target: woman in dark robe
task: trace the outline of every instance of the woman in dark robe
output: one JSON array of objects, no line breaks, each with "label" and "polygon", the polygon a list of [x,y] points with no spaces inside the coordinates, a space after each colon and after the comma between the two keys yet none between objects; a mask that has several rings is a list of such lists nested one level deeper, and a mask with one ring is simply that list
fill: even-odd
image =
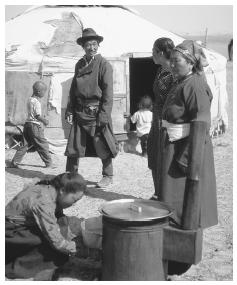
[{"label": "woman in dark robe", "polygon": [[[201,63],[203,59],[198,46],[192,41],[184,41],[183,43],[175,47],[171,55],[171,66],[173,74],[177,79],[170,91],[163,107],[162,116],[161,157],[161,178],[158,199],[169,204],[174,210],[174,220],[177,226],[184,230],[196,230],[199,228],[204,229],[218,224],[217,205],[216,182],[214,165],[213,148],[209,132],[211,121],[210,107],[211,107],[212,94],[203,74]],[[191,265],[183,263],[169,262],[169,274],[180,272],[184,273]]]},{"label": "woman in dark robe", "polygon": [[[211,115],[210,111],[212,96],[210,89],[202,74],[200,63],[201,57],[197,47],[193,41],[186,41],[174,48],[171,57],[171,68],[177,79],[169,93],[163,108],[162,117],[162,170],[161,177],[160,200],[167,202],[175,209],[175,217],[176,221],[184,229],[206,228],[217,224],[217,209],[216,186],[212,143],[209,133],[211,122]],[[189,195],[199,195],[190,204]]]},{"label": "woman in dark robe", "polygon": [[70,255],[76,254],[77,250],[74,238],[81,234],[81,220],[76,217],[68,217],[63,214],[63,209],[69,207],[83,196],[87,184],[81,175],[74,173],[63,173],[50,180],[44,180],[32,185],[28,186],[11,200],[6,207],[5,212],[5,271],[6,277],[10,279],[21,278],[29,278],[33,277],[40,272],[46,269],[55,269],[59,266],[61,266],[67,262]]},{"label": "woman in dark robe", "polygon": [[152,126],[148,138],[148,166],[152,171],[152,175],[154,183],[155,192],[151,199],[153,200],[157,200],[159,195],[160,170],[161,166],[160,159],[160,137],[162,114],[162,109],[168,93],[173,83],[173,76],[171,72],[170,65],[170,56],[171,52],[174,47],[174,44],[172,40],[168,38],[158,38],[154,43],[152,52],[153,56],[153,60],[156,65],[157,63],[157,71],[155,79],[153,85],[154,100],[153,111],[153,117]]}]

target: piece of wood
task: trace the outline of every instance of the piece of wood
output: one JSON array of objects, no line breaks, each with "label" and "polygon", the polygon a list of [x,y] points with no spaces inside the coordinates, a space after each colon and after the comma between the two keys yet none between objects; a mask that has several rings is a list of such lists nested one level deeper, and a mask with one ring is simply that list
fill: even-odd
[{"label": "piece of wood", "polygon": [[173,227],[169,225],[164,228],[163,251],[163,260],[170,260],[192,264],[196,264],[200,262],[202,258],[202,250],[203,232],[201,228],[197,230],[183,230]]}]

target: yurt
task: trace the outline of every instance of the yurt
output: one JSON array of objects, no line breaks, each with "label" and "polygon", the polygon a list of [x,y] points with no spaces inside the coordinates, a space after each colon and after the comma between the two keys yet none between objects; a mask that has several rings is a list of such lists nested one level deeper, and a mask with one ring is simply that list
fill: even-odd
[{"label": "yurt", "polygon": [[[102,5],[98,6],[79,5],[75,6],[67,5],[46,5],[34,7],[17,16],[6,23],[5,57],[6,83],[6,95],[5,99],[6,105],[5,122],[17,125],[23,125],[26,118],[26,101],[32,93],[32,85],[34,81],[41,79],[48,85],[48,96],[44,99],[43,106],[44,114],[49,117],[50,124],[44,131],[52,147],[65,146],[70,126],[65,121],[64,116],[70,85],[74,72],[75,65],[79,58],[84,54],[82,48],[76,44],[76,39],[82,35],[82,29],[89,27],[95,29],[97,33],[103,36],[104,40],[100,45],[99,52],[110,61],[113,67],[114,85],[114,101],[112,115],[114,132],[119,140],[127,140],[129,136],[134,130],[134,126],[130,124],[129,115],[136,111],[138,99],[145,94],[152,96],[152,85],[156,71],[156,67],[151,59],[151,52],[154,41],[160,37],[170,37],[176,45],[184,40],[184,39],[149,22],[141,17],[138,13],[123,6]],[[214,98],[212,104],[212,135],[228,127],[228,120],[227,115],[226,68],[227,58],[211,50],[204,49],[209,65],[205,71],[208,82],[213,92]]]}]

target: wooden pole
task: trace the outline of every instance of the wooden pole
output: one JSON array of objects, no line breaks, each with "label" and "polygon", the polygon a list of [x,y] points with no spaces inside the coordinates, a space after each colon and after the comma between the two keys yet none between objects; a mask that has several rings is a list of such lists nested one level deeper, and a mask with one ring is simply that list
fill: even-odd
[{"label": "wooden pole", "polygon": [[205,33],[204,46],[207,47],[207,42],[208,32],[208,28],[206,28]]}]

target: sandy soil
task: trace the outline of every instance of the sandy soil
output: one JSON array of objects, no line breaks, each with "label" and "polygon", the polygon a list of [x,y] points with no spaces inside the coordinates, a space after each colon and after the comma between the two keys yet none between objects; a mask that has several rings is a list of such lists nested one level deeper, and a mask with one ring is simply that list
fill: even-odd
[{"label": "sandy soil", "polygon": [[[204,231],[203,252],[203,256],[202,260],[198,265],[194,265],[184,274],[180,276],[173,276],[171,280],[232,280],[233,269],[232,268],[232,253],[233,249],[232,228],[232,164],[233,160],[232,155],[232,81],[233,83],[232,63],[228,63],[227,78],[227,84],[229,99],[229,129],[225,135],[213,140],[217,183],[219,221],[218,225]],[[98,181],[101,177],[101,161],[97,158],[85,158],[80,161],[80,166],[79,171],[85,178],[88,182],[88,195],[85,196],[72,207],[66,211],[66,214],[85,218],[99,214],[98,208],[103,202],[115,199],[124,198],[149,198],[153,193],[153,184],[150,170],[147,167],[147,160],[139,155],[128,153],[120,153],[114,161],[114,183],[110,188],[105,191],[94,188],[94,183]],[[47,170],[43,168],[43,164],[37,153],[30,153],[25,156],[20,169],[12,169],[6,168],[5,182],[6,188],[5,202],[6,203],[16,195],[22,188],[25,184],[41,178],[45,175],[58,174],[65,171],[65,157],[61,156],[53,156],[54,163],[57,165],[57,169]],[[14,151],[6,151],[6,161],[10,160],[14,154]]]}]

